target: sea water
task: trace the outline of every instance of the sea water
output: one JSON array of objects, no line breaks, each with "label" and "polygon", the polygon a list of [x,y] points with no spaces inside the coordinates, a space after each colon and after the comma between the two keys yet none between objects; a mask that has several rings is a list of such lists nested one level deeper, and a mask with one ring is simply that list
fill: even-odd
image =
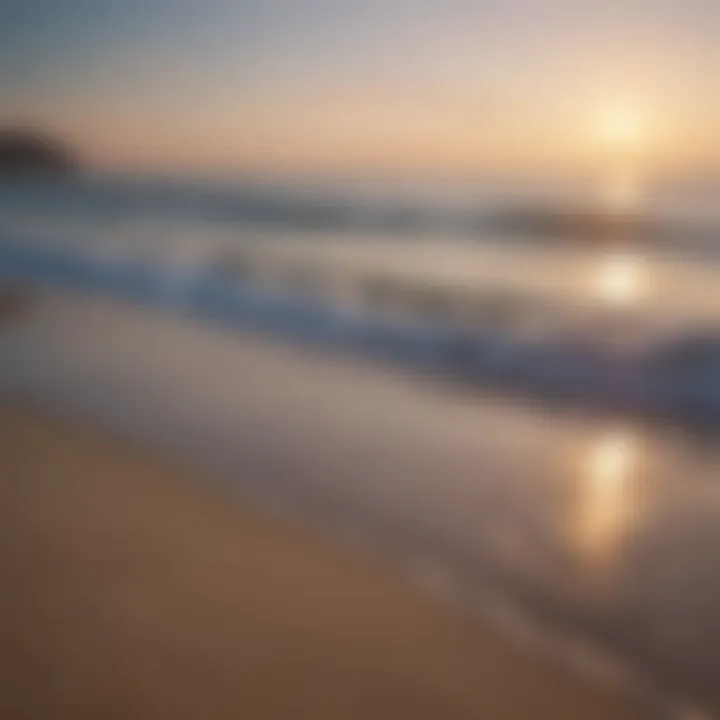
[{"label": "sea water", "polygon": [[[715,377],[720,305],[715,289],[720,259],[720,216],[712,208],[713,186],[660,187],[634,215],[607,223],[592,207],[591,194],[559,185],[422,187],[323,185],[197,184],[144,179],[86,178],[67,182],[8,181],[0,187],[0,240],[5,246],[5,275],[31,272],[101,292],[123,293],[142,301],[172,305],[180,312],[197,312],[307,340],[322,341],[412,364],[438,366],[500,389],[568,396],[592,405],[602,398],[643,412],[681,414],[720,424],[720,384]],[[685,340],[701,339],[700,364],[692,357],[689,366],[664,368],[651,357],[680,343],[679,355],[697,353],[681,348]],[[498,214],[521,222],[498,222]]]}]

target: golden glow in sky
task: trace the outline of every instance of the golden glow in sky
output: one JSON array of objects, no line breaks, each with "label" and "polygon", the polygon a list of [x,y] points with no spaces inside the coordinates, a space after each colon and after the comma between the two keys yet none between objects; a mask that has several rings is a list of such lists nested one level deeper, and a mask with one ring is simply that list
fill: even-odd
[{"label": "golden glow in sky", "polygon": [[639,110],[627,105],[617,105],[607,109],[601,113],[597,124],[599,137],[605,148],[609,151],[638,151],[645,142],[646,128],[645,120]]},{"label": "golden glow in sky", "polygon": [[[720,104],[714,91],[720,54],[718,2],[701,0],[691,13],[683,0],[648,0],[643,2],[578,0],[502,0],[443,2],[439,0],[364,0],[193,1],[172,3],[160,0],[51,3],[30,0],[0,4],[0,87],[5,121],[45,127],[68,137],[98,166],[116,168],[321,170],[396,169],[402,172],[568,171],[617,171],[622,161],[642,159],[643,166],[714,168],[720,166]],[[628,196],[627,186],[617,181],[615,194]]]}]

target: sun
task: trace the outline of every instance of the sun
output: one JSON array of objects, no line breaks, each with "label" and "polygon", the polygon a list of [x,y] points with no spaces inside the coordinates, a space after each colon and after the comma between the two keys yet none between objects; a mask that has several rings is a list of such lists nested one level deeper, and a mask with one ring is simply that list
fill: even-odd
[{"label": "sun", "polygon": [[645,124],[644,119],[638,109],[627,105],[616,105],[607,108],[600,113],[596,122],[597,134],[605,147],[611,150],[630,150],[637,149],[641,144],[645,134]]}]

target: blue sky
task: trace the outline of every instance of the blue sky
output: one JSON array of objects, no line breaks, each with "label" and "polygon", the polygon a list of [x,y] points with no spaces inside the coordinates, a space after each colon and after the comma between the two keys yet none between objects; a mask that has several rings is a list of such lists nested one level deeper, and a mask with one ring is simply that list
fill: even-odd
[{"label": "blue sky", "polygon": [[22,121],[56,127],[79,143],[101,164],[133,165],[286,167],[304,166],[339,167],[386,162],[398,166],[484,164],[548,162],[575,153],[572,138],[604,105],[634,102],[656,127],[673,126],[706,151],[717,118],[716,68],[720,66],[720,10],[715,0],[394,0],[33,0],[0,0],[0,116],[6,121]]}]

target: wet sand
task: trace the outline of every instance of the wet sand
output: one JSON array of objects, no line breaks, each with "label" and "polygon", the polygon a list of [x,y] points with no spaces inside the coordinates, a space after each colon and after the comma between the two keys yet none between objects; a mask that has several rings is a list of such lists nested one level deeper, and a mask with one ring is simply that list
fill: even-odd
[{"label": "wet sand", "polygon": [[239,505],[236,498],[165,460],[86,430],[52,420],[23,406],[5,404],[0,410],[1,460],[0,576],[4,590],[0,604],[2,671],[0,716],[13,719],[158,718],[334,718],[473,718],[621,719],[643,717],[635,705],[521,653],[494,632],[428,598],[388,568],[348,549],[339,549],[321,535]]}]

